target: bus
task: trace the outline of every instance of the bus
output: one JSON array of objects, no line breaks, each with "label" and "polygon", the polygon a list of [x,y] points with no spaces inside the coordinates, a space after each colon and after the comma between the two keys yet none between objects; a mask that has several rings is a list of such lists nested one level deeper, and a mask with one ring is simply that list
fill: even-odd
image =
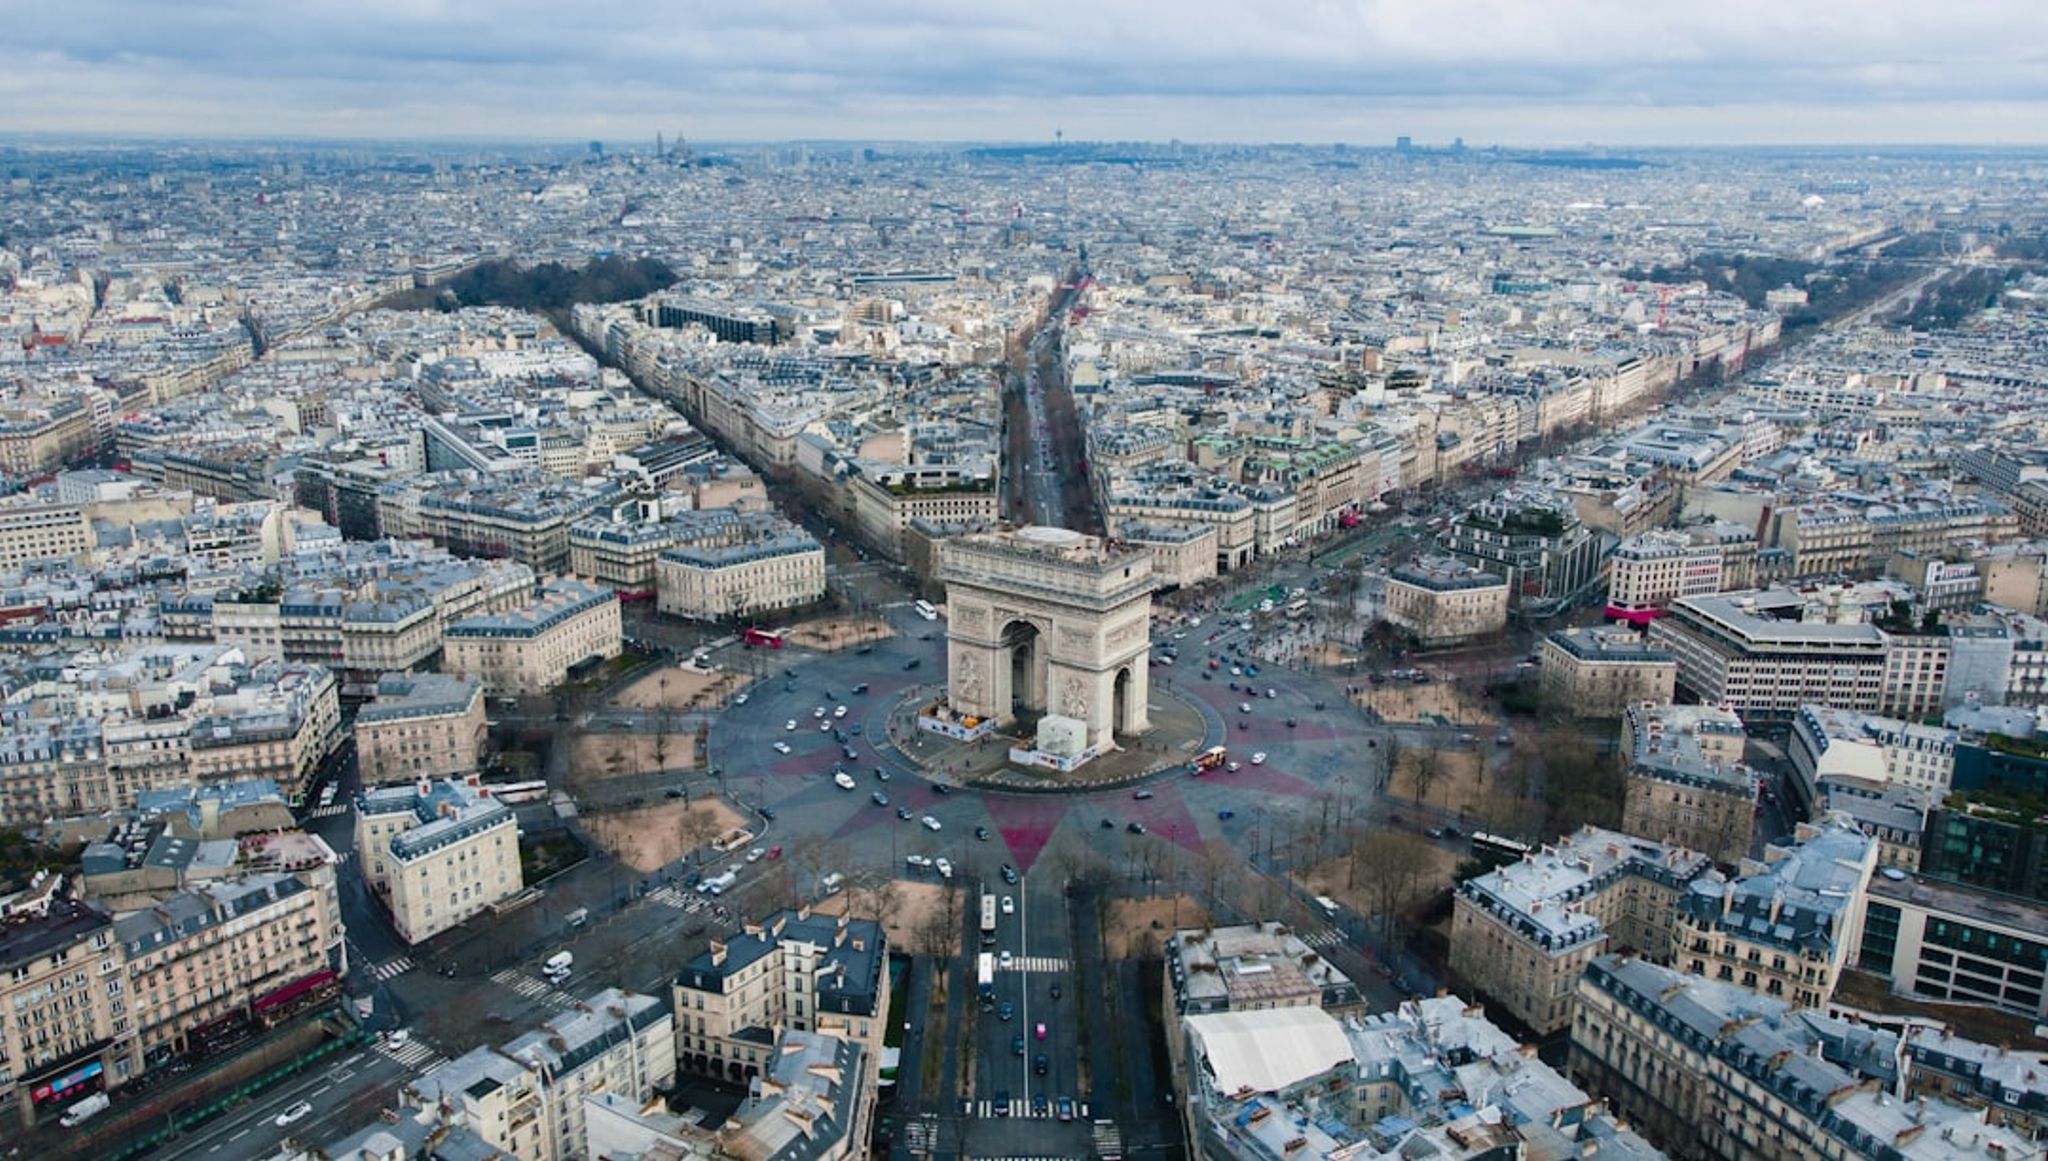
[{"label": "bus", "polygon": [[996,940],[996,926],[997,904],[996,896],[991,893],[983,893],[980,902],[980,920],[981,942],[984,947],[994,946]]},{"label": "bus", "polygon": [[994,967],[995,957],[993,953],[983,952],[978,955],[977,969],[979,998],[984,1007],[991,1007],[994,1003]]},{"label": "bus", "polygon": [[742,631],[742,640],[747,647],[783,648],[785,634],[781,631],[757,627],[750,627]]},{"label": "bus", "polygon": [[1284,610],[1286,616],[1293,619],[1298,619],[1306,615],[1310,604],[1305,598],[1288,603]]},{"label": "bus", "polygon": [[1227,758],[1227,748],[1223,746],[1216,746],[1207,750],[1195,758],[1193,763],[1194,771],[1198,773],[1216,769],[1222,766]]},{"label": "bus", "polygon": [[1471,838],[1471,846],[1475,853],[1493,860],[1497,864],[1516,862],[1532,853],[1533,848],[1528,844],[1509,838],[1484,832],[1475,832]]},{"label": "bus", "polygon": [[939,617],[936,608],[928,601],[919,598],[914,605],[915,611],[921,618],[927,621],[934,621]]}]

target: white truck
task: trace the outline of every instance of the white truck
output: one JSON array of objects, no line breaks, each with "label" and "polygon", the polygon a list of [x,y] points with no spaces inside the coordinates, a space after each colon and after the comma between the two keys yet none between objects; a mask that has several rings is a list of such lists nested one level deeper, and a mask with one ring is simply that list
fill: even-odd
[{"label": "white truck", "polygon": [[572,970],[574,961],[572,952],[565,950],[554,954],[542,965],[542,972],[551,981],[558,982],[568,976]]},{"label": "white truck", "polygon": [[60,1119],[60,1124],[67,1128],[76,1126],[105,1110],[110,1106],[110,1098],[104,1093],[93,1093],[69,1107]]},{"label": "white truck", "polygon": [[735,884],[738,876],[735,872],[728,870],[720,874],[705,880],[699,887],[704,893],[713,896],[718,896]]}]

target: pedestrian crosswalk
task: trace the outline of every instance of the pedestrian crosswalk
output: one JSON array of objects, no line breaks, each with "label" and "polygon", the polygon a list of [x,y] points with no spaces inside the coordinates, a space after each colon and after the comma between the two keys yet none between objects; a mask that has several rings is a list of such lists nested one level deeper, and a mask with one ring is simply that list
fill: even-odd
[{"label": "pedestrian crosswalk", "polygon": [[397,1044],[380,1040],[376,1049],[383,1055],[404,1067],[424,1073],[445,1063],[447,1058],[429,1046],[417,1040],[408,1040]]},{"label": "pedestrian crosswalk", "polygon": [[[988,1099],[963,1102],[965,1115],[986,1119],[1001,1116],[1024,1118],[1053,1119],[1056,1115],[1055,1105],[1050,1104],[1042,1111],[1033,1113],[1030,1100],[1012,1098],[1007,1103],[1007,1112],[998,1112],[998,1102]],[[1088,1105],[1084,1102],[1077,1102],[1075,1116],[1085,1120],[1088,1115]]]},{"label": "pedestrian crosswalk", "polygon": [[351,809],[351,803],[335,803],[314,808],[306,814],[308,819],[322,819],[342,815]]},{"label": "pedestrian crosswalk", "polygon": [[1304,943],[1312,947],[1321,948],[1340,946],[1344,941],[1343,933],[1331,928],[1321,928],[1301,933],[1301,937]]},{"label": "pedestrian crosswalk", "polygon": [[417,966],[409,956],[400,955],[376,964],[371,968],[371,974],[380,981],[389,980],[413,970]]},{"label": "pedestrian crosswalk", "polygon": [[527,973],[507,968],[492,974],[493,981],[527,999],[536,999],[560,1007],[568,1007],[575,1003],[574,998]]},{"label": "pedestrian crosswalk", "polygon": [[1107,1120],[1098,1120],[1091,1125],[1091,1138],[1097,1156],[1105,1161],[1119,1161],[1123,1155],[1123,1145],[1120,1133],[1114,1121]]},{"label": "pedestrian crosswalk", "polygon": [[1012,971],[1050,973],[1064,973],[1070,969],[1070,961],[1062,957],[1034,956],[1014,957],[1003,970]]},{"label": "pedestrian crosswalk", "polygon": [[673,885],[664,885],[648,892],[646,898],[665,906],[694,913],[702,909],[707,905],[705,900]]}]

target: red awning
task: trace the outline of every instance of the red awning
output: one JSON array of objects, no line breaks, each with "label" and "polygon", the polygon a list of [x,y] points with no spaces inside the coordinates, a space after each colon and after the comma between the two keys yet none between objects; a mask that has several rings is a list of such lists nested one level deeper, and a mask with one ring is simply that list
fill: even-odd
[{"label": "red awning", "polygon": [[324,970],[277,989],[257,999],[253,1005],[253,1010],[259,1013],[280,1005],[305,994],[335,980],[338,974],[331,970]]}]

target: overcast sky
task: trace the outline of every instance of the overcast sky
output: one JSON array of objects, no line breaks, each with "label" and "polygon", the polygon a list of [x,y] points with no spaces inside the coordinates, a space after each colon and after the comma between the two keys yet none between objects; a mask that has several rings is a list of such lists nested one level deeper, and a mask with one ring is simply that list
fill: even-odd
[{"label": "overcast sky", "polygon": [[2048,140],[2048,0],[1061,0],[1005,3],[954,0],[0,0],[0,130],[192,136],[599,138],[625,145],[663,133],[701,140],[812,138],[975,140],[1121,139],[1388,143],[1400,133],[1428,143],[1463,136],[1469,144],[2040,143]]}]

